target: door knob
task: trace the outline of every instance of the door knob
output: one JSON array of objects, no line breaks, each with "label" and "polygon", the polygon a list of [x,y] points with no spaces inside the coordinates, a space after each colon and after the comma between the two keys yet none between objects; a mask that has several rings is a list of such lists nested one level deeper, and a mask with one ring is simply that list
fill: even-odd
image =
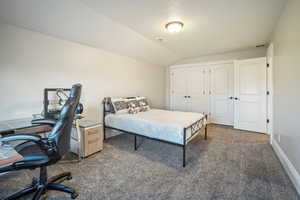
[{"label": "door knob", "polygon": [[234,100],[239,100],[239,98],[235,97]]},{"label": "door knob", "polygon": [[231,96],[228,98],[231,100],[234,98]]},{"label": "door knob", "polygon": [[191,96],[186,96],[189,98],[191,98]]}]

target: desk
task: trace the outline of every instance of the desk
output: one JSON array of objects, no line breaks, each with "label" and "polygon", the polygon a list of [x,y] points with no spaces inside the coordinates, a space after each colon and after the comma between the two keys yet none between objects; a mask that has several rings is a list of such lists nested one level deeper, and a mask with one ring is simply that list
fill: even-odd
[{"label": "desk", "polygon": [[[30,122],[34,119],[30,117],[31,118],[24,118],[9,120],[4,121],[0,121],[0,137],[3,136],[11,134],[20,133],[21,133],[28,134],[26,133],[33,134],[46,133],[51,131],[52,129],[50,126],[46,125],[33,124]],[[76,115],[75,117],[76,123],[77,125],[79,119],[83,118],[83,116],[81,115]],[[78,137],[78,141],[81,142],[81,138],[79,134]],[[1,157],[0,159],[0,166],[1,164]],[[79,125],[77,126],[79,131]],[[0,144],[0,147],[1,148],[1,142]],[[1,154],[1,149],[0,152]]]},{"label": "desk", "polygon": [[[1,135],[5,135],[12,134],[20,132],[25,133],[40,133],[49,132],[52,128],[49,126],[35,124],[31,124],[32,118],[20,118],[22,119],[17,119],[2,121],[0,121],[0,138],[2,136]],[[9,150],[9,151],[2,146],[0,145],[0,167],[12,163],[23,160],[23,157],[19,154],[13,149]]]},{"label": "desk", "polygon": [[7,148],[3,146],[0,146],[0,167],[11,164],[12,163],[20,161],[24,159],[21,155],[16,152],[13,147]]},{"label": "desk", "polygon": [[16,133],[20,132],[25,133],[43,133],[51,131],[51,127],[46,125],[44,125],[32,124],[31,122],[33,118],[19,118],[21,119],[17,119],[2,121],[0,121],[0,135],[4,135]]}]

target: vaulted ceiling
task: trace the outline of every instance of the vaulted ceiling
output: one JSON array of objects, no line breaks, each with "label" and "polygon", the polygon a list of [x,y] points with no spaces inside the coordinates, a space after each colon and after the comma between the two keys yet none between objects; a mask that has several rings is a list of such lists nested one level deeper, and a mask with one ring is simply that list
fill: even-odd
[{"label": "vaulted ceiling", "polygon": [[[203,55],[230,51],[240,49],[250,48],[267,42],[271,33],[284,5],[285,0],[153,0],[149,1],[145,0],[116,0],[112,1],[100,0],[80,0],[96,11],[105,15],[120,23],[125,25],[152,40],[160,37],[166,40],[160,44],[177,53],[182,57],[187,58]],[[164,27],[167,22],[175,20],[183,21],[185,25],[183,32],[176,34],[171,34],[166,31]]]},{"label": "vaulted ceiling", "polygon": [[[277,21],[286,2],[285,0],[167,0],[67,0],[0,0],[0,20],[4,22],[64,39],[92,46],[101,49],[111,51],[118,54],[131,57],[160,65],[167,65],[179,60],[198,56],[251,48],[257,45],[267,43]],[[185,22],[183,31],[177,34],[169,34],[164,27],[167,21],[178,20]],[[164,42],[158,42],[156,38],[162,38]]]}]

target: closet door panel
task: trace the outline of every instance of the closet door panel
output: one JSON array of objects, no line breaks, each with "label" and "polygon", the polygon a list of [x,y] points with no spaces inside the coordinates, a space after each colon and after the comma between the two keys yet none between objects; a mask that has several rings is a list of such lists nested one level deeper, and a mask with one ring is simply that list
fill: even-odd
[{"label": "closet door panel", "polygon": [[233,103],[233,73],[234,66],[232,62],[227,64],[216,65],[211,68],[211,93],[212,91],[211,98],[211,119],[213,123],[228,125],[233,125],[233,117],[234,119],[233,110],[234,110]]},{"label": "closet door panel", "polygon": [[186,99],[187,93],[187,87],[186,74],[186,70],[184,69],[175,69],[171,71],[172,85],[171,97],[171,101],[172,109],[175,110],[182,111],[186,111],[187,109],[187,97]]},{"label": "closet door panel", "polygon": [[190,112],[208,113],[209,109],[208,88],[207,90],[206,80],[206,76],[207,72],[205,67],[194,67],[192,68],[188,68],[186,72],[187,76],[187,91],[188,95],[187,106],[187,110]]}]

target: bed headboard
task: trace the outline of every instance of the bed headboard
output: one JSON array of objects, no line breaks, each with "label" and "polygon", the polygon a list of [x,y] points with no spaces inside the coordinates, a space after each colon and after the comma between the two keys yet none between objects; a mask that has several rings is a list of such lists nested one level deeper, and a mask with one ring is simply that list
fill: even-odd
[{"label": "bed headboard", "polygon": [[112,113],[113,113],[113,111],[111,105],[111,98],[109,97],[104,97],[103,102],[102,100],[103,108],[103,120],[102,118],[103,126],[103,130],[104,138],[103,138],[105,141],[106,137],[106,129],[105,118],[107,114]]},{"label": "bed headboard", "polygon": [[104,97],[103,101],[102,102],[103,106],[103,110],[104,116],[108,113],[114,113],[114,112],[111,102],[111,97]]}]

